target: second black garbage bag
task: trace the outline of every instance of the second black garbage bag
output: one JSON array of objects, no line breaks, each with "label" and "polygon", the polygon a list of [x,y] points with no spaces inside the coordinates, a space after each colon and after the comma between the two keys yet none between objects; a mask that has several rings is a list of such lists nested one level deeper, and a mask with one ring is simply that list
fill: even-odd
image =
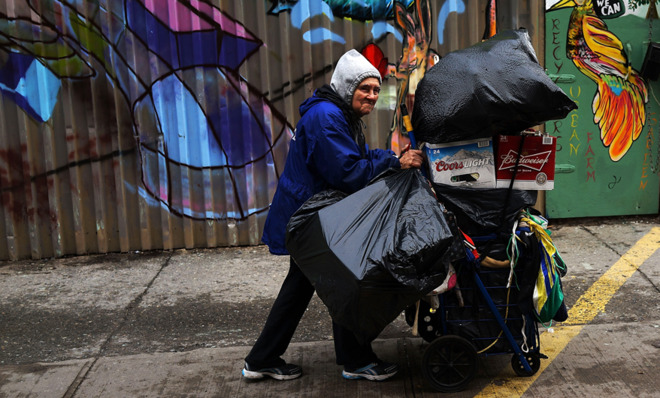
[{"label": "second black garbage bag", "polygon": [[367,187],[351,195],[331,190],[322,192],[309,199],[292,217],[287,227],[287,248],[294,260],[315,287],[317,294],[327,307],[334,321],[353,331],[361,341],[371,341],[406,308],[443,282],[450,262],[465,255],[457,232],[450,225],[451,216],[436,199],[427,181],[418,170],[391,170],[374,179]]}]

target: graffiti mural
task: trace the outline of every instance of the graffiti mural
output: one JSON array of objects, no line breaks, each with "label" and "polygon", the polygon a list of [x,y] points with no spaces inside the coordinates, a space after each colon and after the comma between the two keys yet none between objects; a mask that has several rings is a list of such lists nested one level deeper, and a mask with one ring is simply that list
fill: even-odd
[{"label": "graffiti mural", "polygon": [[609,149],[609,156],[612,161],[618,161],[628,152],[634,141],[638,139],[646,121],[645,105],[648,101],[648,91],[645,81],[631,65],[621,40],[609,30],[602,18],[620,16],[624,8],[621,2],[598,2],[605,4],[601,7],[594,7],[594,0],[562,0],[550,6],[549,11],[570,7],[572,10],[568,24],[566,43],[566,56],[573,62],[580,72],[593,81],[598,87],[592,102],[593,120],[599,127],[602,144]]},{"label": "graffiti mural", "polygon": [[[135,0],[107,3],[100,1],[44,1],[30,0],[25,3],[20,13],[3,19],[2,48],[7,58],[0,72],[3,93],[39,122],[48,122],[62,79],[94,78],[102,73],[119,92],[130,113],[142,166],[142,184],[130,188],[159,202],[171,212],[197,219],[244,219],[252,214],[267,210],[268,203],[254,203],[252,188],[245,171],[263,162],[262,169],[276,178],[278,172],[272,157],[273,147],[286,144],[292,129],[260,94],[241,78],[236,69],[263,44],[238,22],[207,3],[168,1],[168,8],[151,1]],[[192,181],[203,181],[204,188],[216,180],[226,183],[226,203],[214,203],[209,199],[198,203],[185,196]],[[34,40],[33,31],[41,32],[39,40]],[[216,90],[210,95],[204,95],[206,90]],[[13,188],[3,183],[3,191]],[[199,93],[201,75],[203,91]],[[249,145],[252,151],[242,150]]]},{"label": "graffiti mural", "polygon": [[[432,19],[429,1],[425,0],[418,0],[414,10],[410,11],[398,2],[395,6],[395,17],[396,27],[404,37],[401,56],[397,65],[390,65],[385,76],[395,78],[398,84],[397,89],[397,104],[404,104],[409,110],[413,109],[416,86],[424,75],[427,69],[433,66],[440,58],[439,54],[431,49],[432,29]],[[396,107],[389,140],[391,149],[396,153],[400,153],[410,141],[405,133],[400,107]]]},{"label": "graffiti mural", "polygon": [[[546,5],[546,66],[550,75],[578,106],[566,119],[546,124],[549,133],[557,136],[557,172],[554,191],[547,192],[547,212],[553,218],[651,214],[658,211],[658,161],[660,157],[655,119],[660,106],[657,99],[658,82],[644,79],[640,72],[646,50],[660,31],[648,17],[654,15],[654,3],[617,0],[547,0]],[[630,7],[634,2],[638,7]]]},{"label": "graffiti mural", "polygon": [[[427,69],[431,67],[440,59],[440,55],[430,47],[432,40],[432,14],[430,0],[383,1],[285,0],[275,1],[269,13],[276,14],[289,11],[292,26],[302,30],[304,22],[318,15],[323,15],[332,20],[336,17],[365,22],[371,22],[373,41],[391,33],[402,46],[402,51],[397,63],[388,63],[383,51],[377,44],[369,43],[361,51],[380,71],[383,79],[395,79],[397,86],[395,104],[406,104],[408,109],[413,109],[415,88]],[[387,146],[396,153],[400,153],[409,142],[403,127],[400,108],[396,105]],[[345,39],[341,36],[322,27],[303,32],[303,38],[310,43],[317,44],[327,40],[345,44]],[[444,2],[442,10],[441,20],[445,20],[450,13],[465,8],[462,0]]]},{"label": "graffiti mural", "polygon": [[[389,33],[397,34],[388,22],[393,16],[395,3],[404,8],[410,7],[416,2],[412,0],[395,1],[391,0],[364,0],[360,1],[350,0],[271,0],[273,4],[268,14],[276,15],[283,12],[289,12],[292,26],[298,29],[303,29],[303,23],[318,15],[323,15],[333,22],[335,17],[365,22],[372,22],[372,28],[371,32],[374,38],[377,39]],[[344,44],[347,40],[342,36],[324,27],[316,27],[303,32],[303,39],[311,43],[316,44],[329,40]],[[400,35],[396,39],[401,40]]]},{"label": "graffiti mural", "polygon": [[[247,9],[244,2],[203,0],[0,0],[0,229],[0,260],[128,250],[256,244],[281,172],[297,118],[297,105],[322,81],[327,80],[337,58],[308,58],[300,47],[320,53],[340,54],[349,48],[358,48],[378,67],[385,81],[377,117],[387,120],[387,127],[366,133],[368,137],[382,136],[386,146],[398,152],[408,143],[398,105],[403,103],[412,109],[417,84],[443,53],[471,44],[464,39],[471,26],[481,31],[483,20],[471,20],[480,13],[468,13],[466,0],[259,0]],[[480,8],[495,1],[477,1]]]}]

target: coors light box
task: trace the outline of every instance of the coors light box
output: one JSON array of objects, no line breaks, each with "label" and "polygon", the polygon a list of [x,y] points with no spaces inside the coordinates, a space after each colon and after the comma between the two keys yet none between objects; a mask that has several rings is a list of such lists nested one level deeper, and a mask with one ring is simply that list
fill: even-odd
[{"label": "coors light box", "polygon": [[424,144],[424,150],[427,158],[430,175],[433,182],[454,186],[463,186],[475,188],[495,188],[496,183],[493,144],[492,139],[486,138],[439,144]]},{"label": "coors light box", "polygon": [[[545,135],[526,135],[518,162],[513,188],[527,190],[552,190],[554,185],[556,137]],[[497,188],[508,188],[514,173],[522,136],[513,136],[501,135],[497,146],[496,167]]]}]

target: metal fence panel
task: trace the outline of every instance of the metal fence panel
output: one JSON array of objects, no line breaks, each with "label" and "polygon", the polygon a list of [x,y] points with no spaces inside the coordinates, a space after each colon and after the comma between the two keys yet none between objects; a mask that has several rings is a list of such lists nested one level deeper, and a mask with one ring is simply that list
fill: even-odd
[{"label": "metal fence panel", "polygon": [[[0,261],[139,250],[211,247],[259,244],[265,218],[280,175],[301,102],[329,79],[335,62],[349,48],[363,49],[373,43],[382,51],[387,72],[377,110],[367,118],[367,141],[373,147],[397,149],[406,139],[396,135],[398,101],[413,102],[415,84],[437,57],[480,41],[486,24],[486,0],[348,1],[300,0],[296,1],[144,0],[0,0]],[[543,5],[542,1],[499,0],[498,28],[527,27],[542,60]]]}]

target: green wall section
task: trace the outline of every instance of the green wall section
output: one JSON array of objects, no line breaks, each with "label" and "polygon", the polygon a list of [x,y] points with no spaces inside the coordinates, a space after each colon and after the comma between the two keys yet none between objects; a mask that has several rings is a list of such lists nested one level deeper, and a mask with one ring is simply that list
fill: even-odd
[{"label": "green wall section", "polygon": [[[557,142],[555,189],[546,193],[546,212],[549,217],[556,218],[653,214],[658,212],[660,155],[658,144],[660,135],[660,81],[647,81],[648,99],[646,106],[646,122],[638,139],[634,141],[628,152],[618,161],[611,160],[607,148],[603,145],[599,128],[595,122],[592,106],[597,89],[597,84],[581,72],[567,56],[566,47],[571,8],[546,12],[546,49],[545,65],[548,74],[556,79],[557,84],[578,104],[578,109],[570,113],[565,119],[546,123],[546,131],[558,137]],[[637,71],[641,70],[649,40],[660,41],[660,20],[654,20],[651,25],[647,19],[629,14],[620,17],[604,20],[609,31],[619,38],[624,45],[631,66]],[[616,110],[629,116],[625,110]]]}]

